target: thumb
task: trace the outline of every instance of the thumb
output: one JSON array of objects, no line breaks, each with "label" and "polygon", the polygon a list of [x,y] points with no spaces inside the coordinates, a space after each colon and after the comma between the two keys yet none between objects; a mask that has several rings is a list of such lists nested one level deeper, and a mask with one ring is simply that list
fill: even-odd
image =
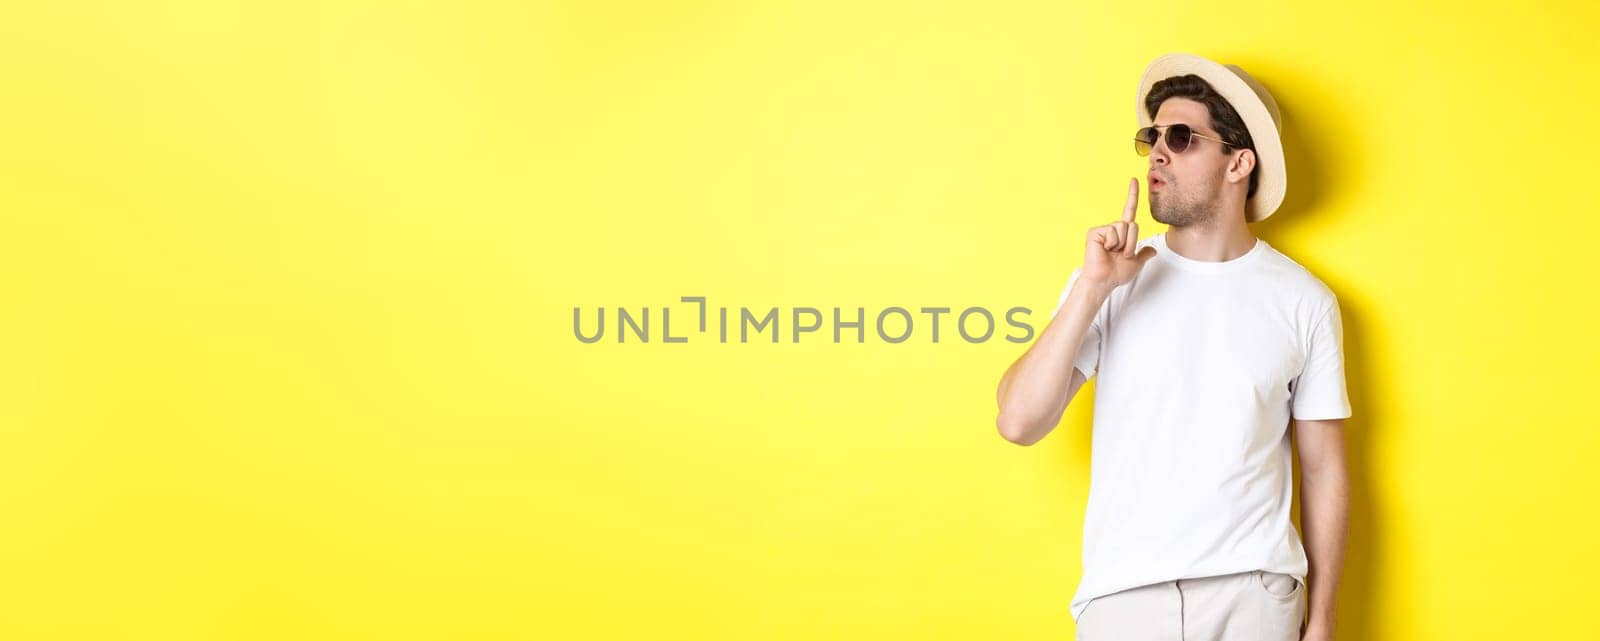
[{"label": "thumb", "polygon": [[1157,255],[1157,250],[1151,246],[1146,246],[1137,253],[1135,257],[1139,260],[1141,265]]}]

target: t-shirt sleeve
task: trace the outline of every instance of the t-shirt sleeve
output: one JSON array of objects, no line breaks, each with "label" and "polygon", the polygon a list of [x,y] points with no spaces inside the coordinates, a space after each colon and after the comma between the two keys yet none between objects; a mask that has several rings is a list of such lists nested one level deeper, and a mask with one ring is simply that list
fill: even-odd
[{"label": "t-shirt sleeve", "polygon": [[[1092,318],[1081,343],[1077,351],[1074,366],[1084,374],[1086,378],[1093,378],[1097,372],[1101,341],[1100,312],[1098,309]],[[1052,321],[1056,314],[1064,304],[1081,271],[1081,268],[1074,270],[1059,297],[1057,306],[1051,314]]]},{"label": "t-shirt sleeve", "polygon": [[1348,399],[1344,367],[1343,330],[1339,306],[1336,299],[1314,320],[1310,334],[1305,367],[1292,386],[1292,417],[1297,420],[1327,420],[1351,417],[1351,407]]}]

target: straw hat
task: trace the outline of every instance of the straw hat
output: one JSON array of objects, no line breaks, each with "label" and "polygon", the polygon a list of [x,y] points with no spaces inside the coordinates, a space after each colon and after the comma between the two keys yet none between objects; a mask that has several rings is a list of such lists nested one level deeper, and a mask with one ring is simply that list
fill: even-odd
[{"label": "straw hat", "polygon": [[1153,125],[1151,115],[1146,112],[1145,99],[1154,84],[1166,78],[1191,74],[1197,75],[1206,81],[1230,104],[1243,120],[1252,138],[1256,157],[1257,187],[1255,194],[1247,200],[1245,213],[1247,222],[1262,221],[1276,211],[1284,199],[1286,184],[1285,161],[1280,137],[1281,119],[1277,104],[1267,89],[1236,65],[1224,65],[1192,54],[1170,53],[1159,57],[1148,65],[1139,84],[1136,107],[1139,127]]}]

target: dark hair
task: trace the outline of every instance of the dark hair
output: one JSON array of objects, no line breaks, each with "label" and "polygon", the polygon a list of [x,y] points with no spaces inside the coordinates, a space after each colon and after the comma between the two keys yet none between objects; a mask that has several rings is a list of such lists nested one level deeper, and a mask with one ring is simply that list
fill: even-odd
[{"label": "dark hair", "polygon": [[[1210,117],[1211,125],[1226,143],[1223,153],[1227,153],[1235,149],[1248,149],[1255,153],[1252,137],[1242,119],[1230,104],[1208,83],[1198,75],[1190,74],[1163,79],[1155,83],[1145,98],[1145,106],[1152,121],[1164,101],[1170,98],[1184,98],[1205,104]],[[1256,192],[1258,172],[1253,166],[1249,179],[1247,199]]]}]

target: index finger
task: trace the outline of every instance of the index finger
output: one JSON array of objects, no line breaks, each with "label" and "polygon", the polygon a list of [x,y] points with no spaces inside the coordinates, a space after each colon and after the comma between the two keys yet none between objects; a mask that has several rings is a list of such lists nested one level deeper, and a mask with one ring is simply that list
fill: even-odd
[{"label": "index finger", "polygon": [[1123,218],[1123,222],[1134,222],[1136,214],[1139,194],[1139,184],[1137,178],[1131,178],[1127,203],[1126,202]]}]

